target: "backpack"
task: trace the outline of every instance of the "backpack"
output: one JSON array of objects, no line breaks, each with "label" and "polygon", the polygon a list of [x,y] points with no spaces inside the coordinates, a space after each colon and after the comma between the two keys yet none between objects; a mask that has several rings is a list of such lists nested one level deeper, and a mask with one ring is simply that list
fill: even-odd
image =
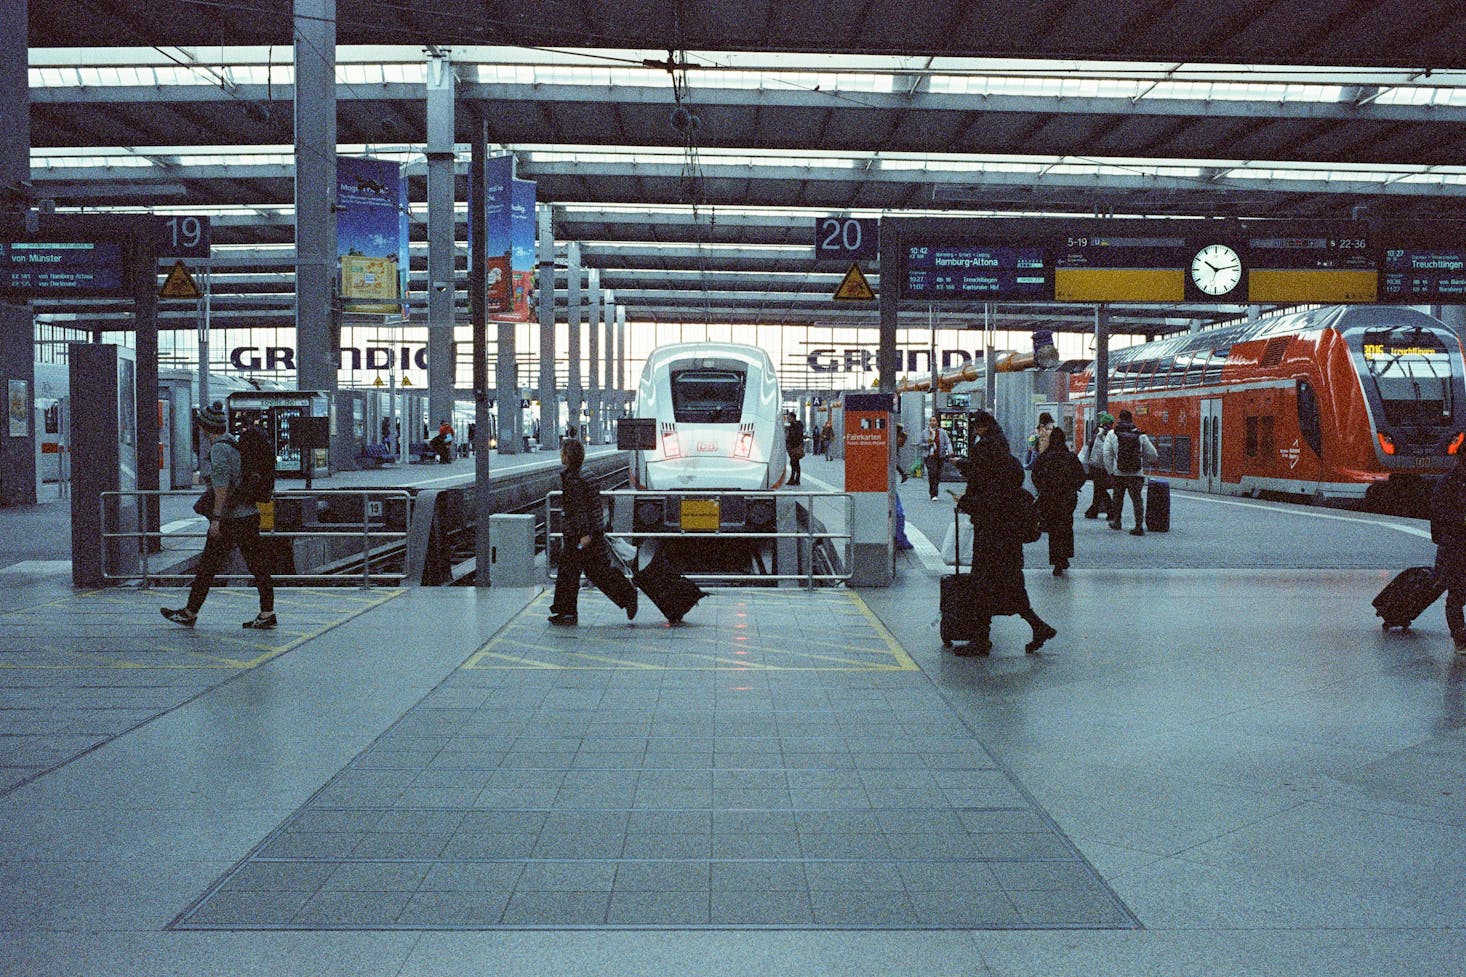
[{"label": "backpack", "polygon": [[268,438],[255,427],[247,427],[238,438],[237,448],[241,457],[241,483],[239,491],[239,501],[248,504],[268,503],[272,498],[275,478],[275,451]]},{"label": "backpack", "polygon": [[1142,451],[1142,432],[1134,428],[1116,431],[1117,442],[1116,468],[1118,473],[1125,474],[1139,473],[1143,470]]}]

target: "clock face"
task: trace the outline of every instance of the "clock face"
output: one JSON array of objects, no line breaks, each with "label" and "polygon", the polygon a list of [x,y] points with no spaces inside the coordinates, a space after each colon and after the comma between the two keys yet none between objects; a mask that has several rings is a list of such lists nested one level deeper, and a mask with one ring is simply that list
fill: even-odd
[{"label": "clock face", "polygon": [[1213,244],[1200,249],[1193,259],[1190,269],[1191,278],[1196,287],[1205,294],[1219,296],[1233,291],[1241,281],[1242,263],[1239,255],[1233,248],[1222,244]]}]

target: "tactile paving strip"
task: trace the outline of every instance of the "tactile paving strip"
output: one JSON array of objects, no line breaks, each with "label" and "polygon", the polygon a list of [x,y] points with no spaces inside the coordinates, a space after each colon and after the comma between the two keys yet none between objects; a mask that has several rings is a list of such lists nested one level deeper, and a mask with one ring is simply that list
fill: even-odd
[{"label": "tactile paving strip", "polygon": [[1131,928],[1138,923],[1051,822],[972,735],[857,596],[847,592],[717,591],[681,627],[667,627],[648,604],[634,625],[596,594],[583,596],[578,629],[545,624],[548,598],[536,602],[374,743],[172,924],[179,929],[859,928]]},{"label": "tactile paving strip", "polygon": [[272,631],[248,631],[239,626],[258,612],[257,596],[253,588],[215,588],[195,629],[182,628],[161,618],[159,608],[184,604],[187,592],[176,589],[112,589],[75,594],[41,605],[0,613],[0,795],[7,792],[188,701],[242,671],[253,669],[402,592],[396,589],[363,591],[340,588],[281,588],[275,593],[279,628]]}]

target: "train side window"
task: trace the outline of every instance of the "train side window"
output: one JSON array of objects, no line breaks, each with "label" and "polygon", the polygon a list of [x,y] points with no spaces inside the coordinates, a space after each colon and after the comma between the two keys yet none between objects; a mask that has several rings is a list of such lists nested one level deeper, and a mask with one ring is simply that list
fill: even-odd
[{"label": "train side window", "polygon": [[1310,382],[1305,379],[1297,379],[1297,404],[1300,432],[1304,441],[1316,454],[1321,456],[1321,420],[1316,392]]},{"label": "train side window", "polygon": [[1172,438],[1171,471],[1183,473],[1189,473],[1190,469],[1191,455],[1190,436],[1176,436]]},{"label": "train side window", "polygon": [[1258,452],[1261,457],[1268,458],[1274,454],[1274,415],[1259,417],[1258,432]]},{"label": "train side window", "polygon": [[1163,435],[1153,438],[1157,450],[1158,458],[1155,466],[1157,470],[1166,471],[1176,471],[1172,463],[1173,453],[1173,436]]},{"label": "train side window", "polygon": [[1255,457],[1258,453],[1258,426],[1259,418],[1255,416],[1247,416],[1245,421],[1244,454],[1249,457]]}]

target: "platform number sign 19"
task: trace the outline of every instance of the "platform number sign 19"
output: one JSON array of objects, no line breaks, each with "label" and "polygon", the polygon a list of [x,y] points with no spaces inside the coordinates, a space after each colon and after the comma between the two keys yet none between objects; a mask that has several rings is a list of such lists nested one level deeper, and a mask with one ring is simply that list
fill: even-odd
[{"label": "platform number sign 19", "polygon": [[211,233],[209,216],[183,215],[173,215],[157,218],[158,234],[158,254],[160,258],[206,258],[210,257]]},{"label": "platform number sign 19", "polygon": [[875,260],[879,253],[879,220],[870,218],[823,217],[815,219],[815,248],[817,261],[834,261],[849,262],[858,260],[869,261]]}]

